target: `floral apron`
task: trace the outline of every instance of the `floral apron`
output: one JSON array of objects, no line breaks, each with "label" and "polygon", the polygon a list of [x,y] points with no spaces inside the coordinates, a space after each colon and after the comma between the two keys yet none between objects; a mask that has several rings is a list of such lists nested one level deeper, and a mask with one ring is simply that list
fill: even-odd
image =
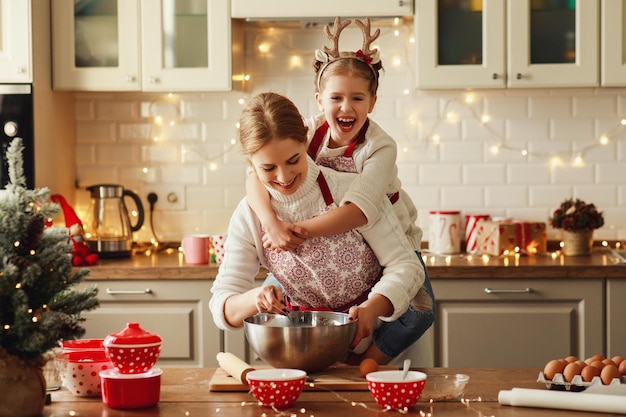
[{"label": "floral apron", "polygon": [[[286,305],[291,310],[320,310],[347,311],[352,305],[357,305],[366,300],[371,289],[382,275],[382,269],[373,251],[358,232],[353,230],[340,234],[306,239],[300,247],[293,251],[276,251],[269,249],[264,249],[267,267],[281,284],[286,295]],[[324,212],[329,211],[336,206],[323,174],[320,171],[317,180],[327,207]]]},{"label": "floral apron", "polygon": [[[319,165],[331,168],[336,171],[354,173],[358,173],[353,157],[354,148],[365,141],[365,134],[369,126],[369,118],[359,132],[356,139],[347,146],[342,156],[328,157],[323,157],[317,158],[321,146],[329,128],[327,120],[316,130],[308,148],[308,155]],[[399,198],[399,191],[388,195],[391,204],[395,204]]]}]

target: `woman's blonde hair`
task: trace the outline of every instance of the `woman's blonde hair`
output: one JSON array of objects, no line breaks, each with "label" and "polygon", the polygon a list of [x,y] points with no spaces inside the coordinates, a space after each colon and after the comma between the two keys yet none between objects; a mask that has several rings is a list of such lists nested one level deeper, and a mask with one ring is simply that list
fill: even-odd
[{"label": "woman's blonde hair", "polygon": [[307,128],[301,115],[294,103],[283,95],[269,92],[259,94],[251,99],[243,109],[239,123],[239,139],[244,156],[251,156],[273,139],[291,139],[303,143],[307,143]]}]

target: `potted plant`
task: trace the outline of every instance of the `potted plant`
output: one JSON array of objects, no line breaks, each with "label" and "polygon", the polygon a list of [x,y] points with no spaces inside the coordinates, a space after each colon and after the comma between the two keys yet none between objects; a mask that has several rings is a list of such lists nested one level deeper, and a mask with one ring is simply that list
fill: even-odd
[{"label": "potted plant", "polygon": [[593,203],[589,204],[579,199],[575,199],[570,198],[563,201],[559,207],[554,212],[550,220],[552,227],[563,230],[563,253],[566,255],[585,255],[590,253],[593,242],[593,231],[598,228],[604,226],[604,220],[603,213],[598,211]]},{"label": "potted plant", "polygon": [[79,325],[84,319],[81,315],[82,311],[94,309],[98,305],[96,288],[92,285],[81,291],[71,289],[90,272],[86,269],[76,271],[72,270],[71,253],[72,246],[66,229],[46,227],[46,222],[58,212],[59,207],[50,201],[49,189],[30,190],[25,187],[22,152],[24,148],[21,139],[15,138],[8,148],[9,183],[0,201],[0,417],[22,417],[39,416],[43,410],[46,394],[46,386],[42,368],[45,362],[44,355],[59,344],[60,340],[81,337],[85,330]]}]

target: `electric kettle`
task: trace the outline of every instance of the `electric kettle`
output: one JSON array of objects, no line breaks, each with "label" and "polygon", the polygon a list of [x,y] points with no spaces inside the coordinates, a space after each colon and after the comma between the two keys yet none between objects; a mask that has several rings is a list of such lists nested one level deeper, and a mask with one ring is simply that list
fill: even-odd
[{"label": "electric kettle", "polygon": [[[85,240],[92,252],[97,252],[101,258],[118,258],[130,256],[132,247],[132,232],[138,231],[142,227],[144,220],[144,212],[142,203],[138,195],[131,191],[124,189],[121,185],[109,184],[98,184],[86,188],[91,194],[90,206],[84,224]],[[125,197],[129,197],[133,200],[136,207],[137,219],[135,224],[131,225],[130,217],[125,202]]]}]

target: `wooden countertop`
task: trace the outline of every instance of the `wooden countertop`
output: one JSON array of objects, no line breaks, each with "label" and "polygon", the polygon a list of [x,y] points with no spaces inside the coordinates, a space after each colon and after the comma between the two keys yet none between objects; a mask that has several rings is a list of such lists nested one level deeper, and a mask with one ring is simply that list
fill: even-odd
[{"label": "wooden countertop", "polygon": [[[431,279],[470,278],[491,279],[524,278],[528,279],[535,278],[569,279],[584,278],[626,278],[626,264],[619,264],[609,249],[595,248],[591,256],[567,257],[557,252],[553,252],[543,255],[528,255],[499,257],[461,254],[447,256],[423,254]],[[218,269],[217,264],[199,265],[188,265],[184,263],[183,255],[173,248],[157,253],[141,253],[122,259],[101,259],[99,264],[91,267],[87,280],[152,279],[214,279]],[[266,276],[262,270],[257,278],[262,279]]]},{"label": "wooden countertop", "polygon": [[[374,401],[368,391],[304,391],[294,406],[279,412],[258,405],[250,393],[244,392],[209,392],[209,382],[216,369],[210,368],[191,368],[183,369],[165,368],[162,378],[161,397],[158,406],[132,411],[111,409],[104,405],[99,398],[76,397],[63,388],[51,393],[52,404],[45,406],[43,417],[76,416],[99,416],[106,417],[141,416],[179,417],[232,416],[281,416],[296,415],[322,417],[348,414],[352,417],[367,416],[381,416],[383,412]],[[430,403],[421,400],[409,410],[408,415],[430,415],[440,417],[496,416],[501,417],[538,417],[548,415],[555,417],[571,416],[573,412],[568,410],[553,410],[500,405],[497,401],[499,391],[520,388],[545,389],[544,385],[536,382],[540,370],[536,368],[426,368],[421,370],[428,375],[447,373],[465,373],[471,377],[465,393],[466,404],[459,401]],[[591,417],[599,414],[576,411],[576,417]],[[605,412],[602,416],[618,416]]]}]

